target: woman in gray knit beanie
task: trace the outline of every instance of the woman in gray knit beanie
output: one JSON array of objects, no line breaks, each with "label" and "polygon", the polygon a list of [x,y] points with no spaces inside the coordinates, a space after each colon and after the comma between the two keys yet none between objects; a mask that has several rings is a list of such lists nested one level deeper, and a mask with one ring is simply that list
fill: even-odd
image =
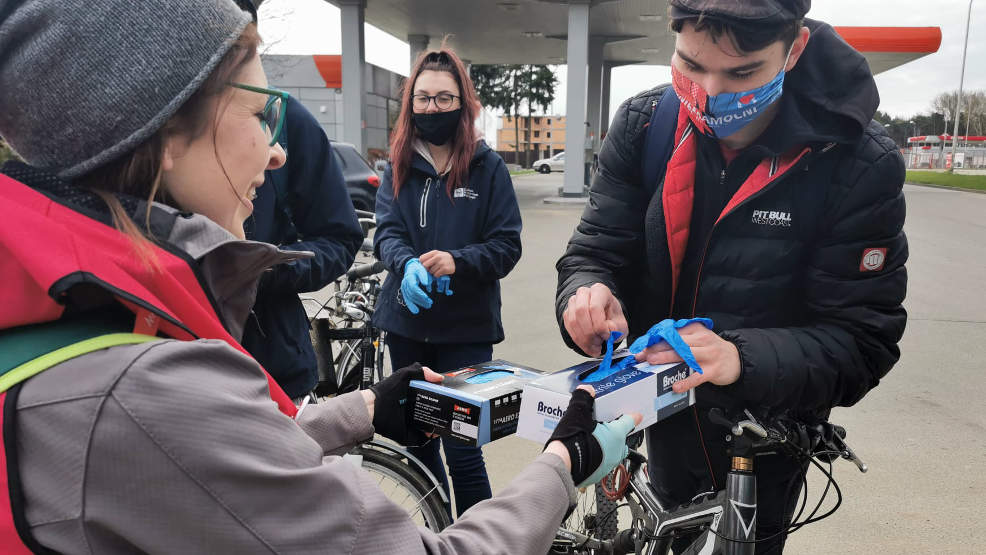
[{"label": "woman in gray knit beanie", "polygon": [[82,4],[75,9],[58,0],[2,0],[0,8],[0,134],[26,163],[97,192],[115,206],[111,192],[148,200],[168,200],[182,209],[206,215],[236,236],[243,237],[242,223],[252,210],[253,189],[262,184],[264,170],[282,166],[286,155],[272,139],[269,123],[277,124],[279,97],[228,85],[233,82],[263,89],[267,85],[257,53],[259,37],[249,15],[229,0],[217,2],[187,0],[137,2],[113,0]]},{"label": "woman in gray knit beanie", "polygon": [[286,94],[268,89],[257,52],[259,37],[250,16],[230,0],[0,0],[0,136],[25,160],[0,167],[0,403],[2,451],[0,501],[0,553],[281,553],[343,552],[348,553],[545,553],[575,497],[568,443],[579,445],[581,473],[626,454],[625,430],[593,429],[591,399],[581,401],[558,426],[573,435],[553,443],[496,497],[473,506],[463,520],[441,532],[418,526],[355,465],[339,456],[374,434],[374,417],[396,417],[376,407],[402,404],[412,376],[438,382],[442,377],[417,365],[398,371],[369,390],[341,395],[299,411],[238,343],[262,273],[271,266],[307,255],[241,239],[254,190],[264,182],[264,171],[282,166],[286,156],[276,142],[283,120],[278,106]]}]

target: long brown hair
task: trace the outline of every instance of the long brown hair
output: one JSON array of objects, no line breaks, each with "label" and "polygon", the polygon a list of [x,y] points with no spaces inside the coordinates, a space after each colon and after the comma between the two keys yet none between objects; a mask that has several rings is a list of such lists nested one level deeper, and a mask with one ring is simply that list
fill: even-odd
[{"label": "long brown hair", "polygon": [[[166,193],[160,189],[164,145],[167,137],[179,135],[189,141],[201,135],[209,122],[218,125],[217,116],[221,108],[217,98],[229,89],[230,80],[255,56],[261,40],[255,24],[250,22],[210,75],[169,120],[165,125],[131,152],[76,179],[75,184],[90,190],[101,197],[108,205],[116,227],[131,238],[142,260],[152,266],[156,265],[149,240],[150,230],[151,201],[157,201],[169,204]],[[131,219],[115,195],[119,193],[146,199],[148,204],[143,229]]]},{"label": "long brown hair", "polygon": [[476,148],[476,134],[474,123],[479,114],[479,101],[469,74],[460,58],[443,42],[440,49],[423,53],[418,58],[403,87],[400,112],[391,139],[392,180],[395,197],[397,196],[404,181],[409,174],[414,151],[413,143],[416,135],[411,117],[413,112],[412,100],[415,83],[420,74],[426,70],[450,72],[459,87],[461,111],[459,124],[453,137],[450,157],[452,168],[446,183],[446,191],[450,198],[457,185],[468,182],[469,167]]}]

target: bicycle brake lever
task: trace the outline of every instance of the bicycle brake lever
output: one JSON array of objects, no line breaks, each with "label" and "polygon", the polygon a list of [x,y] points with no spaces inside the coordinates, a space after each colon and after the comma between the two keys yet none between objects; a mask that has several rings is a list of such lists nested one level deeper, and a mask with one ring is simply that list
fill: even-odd
[{"label": "bicycle brake lever", "polygon": [[722,410],[718,408],[713,408],[709,410],[708,415],[709,420],[713,423],[727,428],[732,430],[735,424],[727,418],[725,416]]},{"label": "bicycle brake lever", "polygon": [[862,474],[868,472],[868,465],[858,457],[845,441],[837,433],[833,438],[833,442],[837,443],[842,454],[842,457],[854,463]]}]

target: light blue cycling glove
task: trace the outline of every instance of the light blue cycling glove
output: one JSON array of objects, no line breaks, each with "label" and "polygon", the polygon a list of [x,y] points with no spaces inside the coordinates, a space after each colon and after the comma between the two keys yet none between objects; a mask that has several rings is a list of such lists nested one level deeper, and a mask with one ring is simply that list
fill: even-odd
[{"label": "light blue cycling glove", "polygon": [[628,455],[626,436],[634,429],[634,421],[631,415],[625,415],[613,421],[605,423],[596,423],[593,417],[594,398],[586,389],[579,388],[573,391],[568,407],[556,426],[546,445],[556,440],[561,442],[568,452],[571,462],[571,474],[573,481],[580,488],[598,482]]},{"label": "light blue cycling glove", "polygon": [[450,286],[450,276],[446,275],[435,279],[436,289],[436,293],[442,294],[443,293],[447,296],[452,296],[453,292]]},{"label": "light blue cycling glove", "polygon": [[602,462],[596,470],[577,487],[582,488],[599,482],[627,457],[629,449],[626,442],[628,436],[635,427],[634,418],[629,415],[624,415],[617,419],[604,423],[598,423],[591,434],[599,443],[603,456]]},{"label": "light blue cycling glove", "polygon": [[418,258],[411,258],[405,265],[403,278],[400,289],[406,306],[412,314],[419,314],[420,308],[429,309],[433,302],[426,292],[432,292],[432,277],[420,262]]}]

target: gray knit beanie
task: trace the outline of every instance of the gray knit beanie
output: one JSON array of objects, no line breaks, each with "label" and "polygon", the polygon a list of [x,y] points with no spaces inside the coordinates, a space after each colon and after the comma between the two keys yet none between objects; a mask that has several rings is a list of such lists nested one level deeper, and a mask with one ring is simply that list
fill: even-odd
[{"label": "gray knit beanie", "polygon": [[231,0],[0,0],[0,135],[24,161],[68,179],[79,177],[129,152],[160,129],[204,82],[252,18]]}]

